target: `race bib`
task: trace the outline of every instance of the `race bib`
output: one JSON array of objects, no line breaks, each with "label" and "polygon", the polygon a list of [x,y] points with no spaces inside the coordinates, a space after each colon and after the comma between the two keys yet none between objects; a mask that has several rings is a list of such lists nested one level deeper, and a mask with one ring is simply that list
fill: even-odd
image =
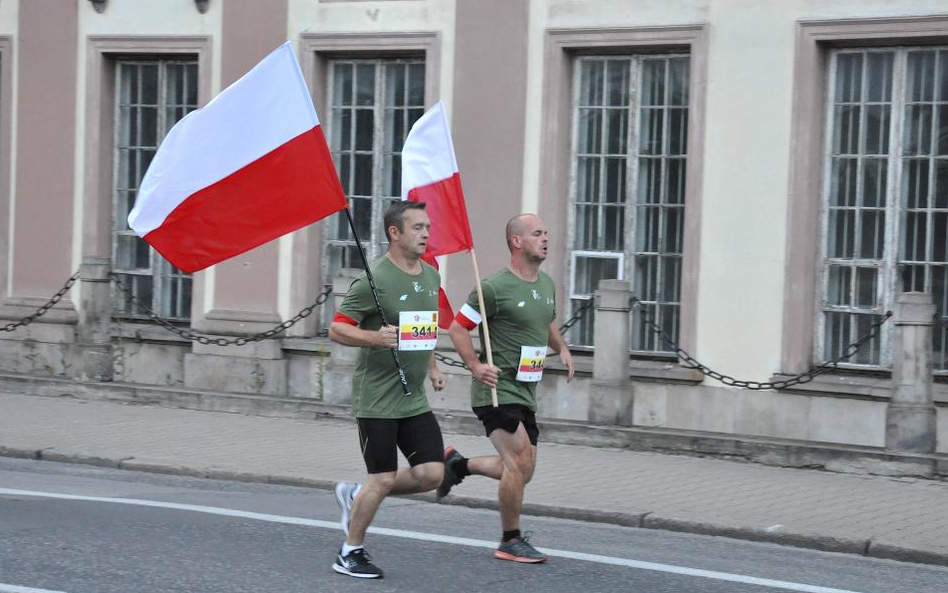
[{"label": "race bib", "polygon": [[547,347],[527,346],[522,346],[520,358],[516,380],[523,382],[539,382],[542,377],[544,366]]},{"label": "race bib", "polygon": [[434,311],[404,311],[399,313],[399,350],[405,351],[434,350],[437,342],[438,325],[437,321],[438,313]]}]

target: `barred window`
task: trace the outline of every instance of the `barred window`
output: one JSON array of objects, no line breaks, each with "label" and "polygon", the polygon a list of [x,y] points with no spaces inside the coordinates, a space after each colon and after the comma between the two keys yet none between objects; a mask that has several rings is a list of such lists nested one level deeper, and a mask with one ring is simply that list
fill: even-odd
[{"label": "barred window", "polygon": [[[198,85],[196,60],[192,59],[118,60],[116,64],[116,91],[114,120],[113,229],[113,269],[128,292],[160,316],[175,319],[189,319],[192,287],[191,276],[177,269],[128,228],[127,217],[134,205],[140,182],[152,159],[160,142],[175,123],[197,107]],[[113,293],[116,313],[130,316],[145,316],[145,311],[125,299],[117,288]]]},{"label": "barred window", "polygon": [[[939,316],[948,316],[948,131],[948,48],[897,48],[865,50],[837,50],[831,54],[826,167],[824,183],[824,244],[817,346],[819,360],[834,359],[894,305],[896,294],[906,291],[932,292]],[[881,334],[848,362],[857,367],[890,367],[890,331],[885,325]],[[948,370],[948,347],[945,328],[936,325],[934,335],[935,369]]]},{"label": "barred window", "polygon": [[[570,267],[571,304],[574,311],[591,298],[601,279],[633,277],[633,290],[654,322],[658,323],[671,339],[677,339],[679,329],[689,87],[689,57],[684,55],[584,57],[575,61],[574,121],[570,227],[572,231]],[[641,322],[640,313],[633,314],[632,350],[645,353],[662,353],[668,348]],[[574,345],[592,345],[593,315],[588,314],[572,328],[569,340]]]},{"label": "barred window", "polygon": [[[423,59],[338,59],[329,62],[330,111],[328,128],[331,152],[344,190],[347,196],[356,230],[370,260],[380,256],[388,248],[382,225],[382,215],[389,204],[401,198],[401,152],[404,141],[412,125],[424,113],[425,65]],[[363,264],[345,214],[341,212],[329,218],[326,226],[323,266],[326,283],[330,283],[341,268],[362,268]]]}]

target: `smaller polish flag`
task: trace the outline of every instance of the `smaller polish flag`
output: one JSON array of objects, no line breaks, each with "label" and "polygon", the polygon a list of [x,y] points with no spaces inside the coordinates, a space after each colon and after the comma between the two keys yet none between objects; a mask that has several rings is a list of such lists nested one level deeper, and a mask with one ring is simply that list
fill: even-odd
[{"label": "smaller polish flag", "polygon": [[176,124],[162,142],[141,183],[135,205],[128,217],[129,227],[179,269],[191,273],[220,262],[314,222],[348,206],[301,71],[289,43],[282,45],[201,109],[192,112]]},{"label": "smaller polish flag", "polygon": [[[402,176],[401,181],[402,199],[424,203],[431,222],[431,230],[423,260],[437,268],[435,257],[473,249],[473,241],[449,126],[443,104],[439,102],[414,123],[403,145],[401,157]],[[439,292],[440,327],[447,330],[455,315],[443,288]]]},{"label": "smaller polish flag", "polygon": [[439,102],[414,123],[405,141],[401,154],[402,172],[402,199],[426,203],[426,210],[432,223],[432,232],[429,238],[426,255],[437,256],[473,249],[473,241],[449,126],[443,104]]}]

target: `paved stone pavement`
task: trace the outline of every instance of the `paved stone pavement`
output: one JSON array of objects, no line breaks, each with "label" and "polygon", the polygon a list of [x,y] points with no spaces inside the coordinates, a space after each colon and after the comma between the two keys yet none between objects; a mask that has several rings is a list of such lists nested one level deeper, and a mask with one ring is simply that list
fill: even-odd
[{"label": "paved stone pavement", "polygon": [[[537,471],[526,493],[525,512],[638,526],[729,536],[889,558],[948,565],[948,481],[828,473],[814,470],[787,469],[716,459],[678,456],[604,448],[541,443]],[[0,394],[0,455],[97,464],[128,469],[327,487],[340,480],[359,481],[364,475],[354,423],[341,419],[306,420],[249,416],[77,399]],[[492,507],[496,504],[496,481],[474,476],[459,486],[444,502]],[[492,454],[491,442],[484,437],[445,434],[445,440],[467,456]]]}]

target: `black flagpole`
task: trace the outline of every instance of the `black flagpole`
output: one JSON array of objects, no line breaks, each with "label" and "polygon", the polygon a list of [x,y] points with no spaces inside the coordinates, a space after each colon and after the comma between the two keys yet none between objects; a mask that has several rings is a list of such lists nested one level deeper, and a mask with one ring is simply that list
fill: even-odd
[{"label": "black flagpole", "polygon": [[[383,326],[388,325],[378,295],[376,284],[375,284],[365,252],[356,231],[349,207],[345,208],[350,227],[360,252],[366,274],[377,309]],[[400,382],[405,396],[411,395],[406,375],[396,349],[392,348],[391,351],[396,367]]]}]

